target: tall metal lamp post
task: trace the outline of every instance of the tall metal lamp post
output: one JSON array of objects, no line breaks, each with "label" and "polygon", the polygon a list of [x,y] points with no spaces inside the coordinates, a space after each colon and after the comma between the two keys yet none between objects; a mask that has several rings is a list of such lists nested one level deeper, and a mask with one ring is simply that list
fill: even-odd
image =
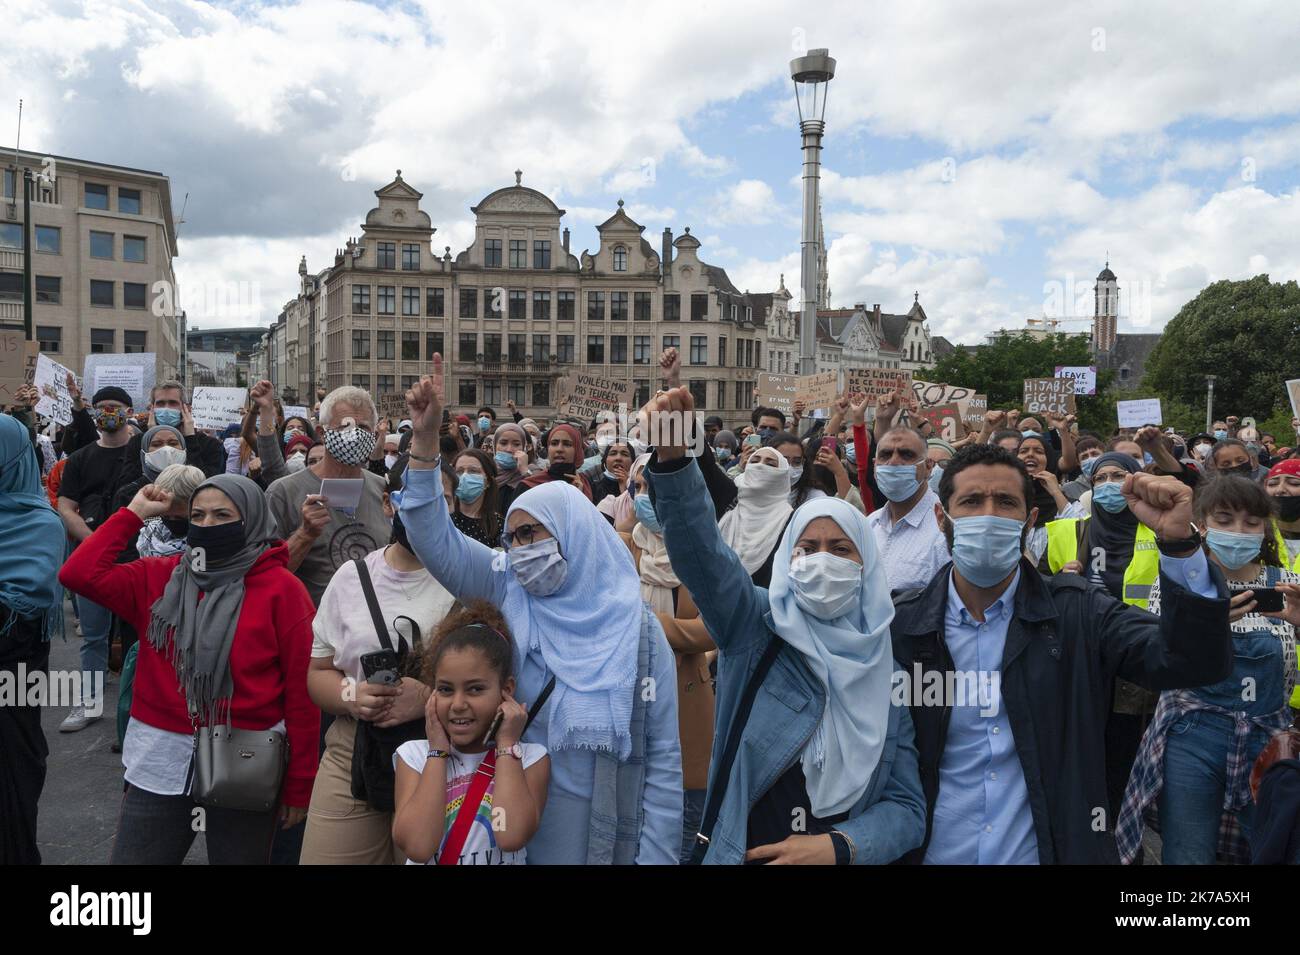
[{"label": "tall metal lamp post", "polygon": [[828,55],[828,49],[816,49],[790,62],[791,75],[794,83],[802,136],[803,168],[803,211],[801,253],[801,305],[799,349],[800,373],[806,376],[815,373],[816,337],[816,288],[818,261],[817,218],[821,144],[824,131],[824,117],[829,81],[834,77],[836,61]]},{"label": "tall metal lamp post", "polygon": [[1210,434],[1213,421],[1214,387],[1214,383],[1216,379],[1217,375],[1207,375],[1207,399],[1205,432]]}]

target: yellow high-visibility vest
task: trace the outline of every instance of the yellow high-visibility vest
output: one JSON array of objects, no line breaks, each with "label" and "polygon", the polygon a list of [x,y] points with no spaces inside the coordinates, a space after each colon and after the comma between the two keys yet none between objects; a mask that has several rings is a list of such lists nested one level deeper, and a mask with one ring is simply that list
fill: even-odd
[{"label": "yellow high-visibility vest", "polygon": [[[1282,534],[1280,527],[1277,520],[1273,519],[1272,523],[1278,551],[1278,555],[1284,566],[1288,566],[1288,549],[1286,545],[1286,540]],[[1289,564],[1289,567],[1293,572],[1300,573],[1300,553],[1298,553],[1296,559]]]},{"label": "yellow high-visibility vest", "polygon": [[[1159,575],[1159,557],[1154,531],[1138,522],[1132,557],[1124,572],[1122,602],[1145,609],[1153,586]],[[1079,522],[1088,518],[1068,518],[1047,522],[1048,547],[1047,551],[1049,567],[1052,573],[1058,573],[1065,564],[1077,559]]]}]

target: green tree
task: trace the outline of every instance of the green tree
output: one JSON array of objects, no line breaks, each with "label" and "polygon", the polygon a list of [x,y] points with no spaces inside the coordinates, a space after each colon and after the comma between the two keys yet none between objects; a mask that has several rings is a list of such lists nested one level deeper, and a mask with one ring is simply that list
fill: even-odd
[{"label": "green tree", "polygon": [[1252,416],[1260,421],[1275,419],[1285,410],[1290,418],[1284,381],[1300,375],[1300,286],[1295,282],[1271,283],[1266,273],[1244,281],[1219,281],[1207,287],[1183,307],[1164,329],[1163,336],[1147,360],[1143,389],[1200,411],[1192,426],[1198,432],[1204,425],[1206,375],[1216,374],[1214,415],[1219,419],[1227,415]]}]

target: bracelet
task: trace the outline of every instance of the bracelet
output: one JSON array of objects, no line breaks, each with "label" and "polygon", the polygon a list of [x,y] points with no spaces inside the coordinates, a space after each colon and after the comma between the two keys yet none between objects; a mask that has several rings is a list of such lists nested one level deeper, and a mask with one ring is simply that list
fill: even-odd
[{"label": "bracelet", "polygon": [[450,758],[451,754],[449,751],[434,748],[430,748],[428,752],[428,758]]},{"label": "bracelet", "polygon": [[829,835],[841,837],[848,846],[849,854],[849,858],[848,865],[853,865],[856,858],[856,847],[851,838],[848,834],[840,830],[832,828]]},{"label": "bracelet", "polygon": [[408,451],[409,459],[423,463],[432,464],[439,463],[441,455],[439,451],[430,457],[422,456],[416,454],[412,451]]}]

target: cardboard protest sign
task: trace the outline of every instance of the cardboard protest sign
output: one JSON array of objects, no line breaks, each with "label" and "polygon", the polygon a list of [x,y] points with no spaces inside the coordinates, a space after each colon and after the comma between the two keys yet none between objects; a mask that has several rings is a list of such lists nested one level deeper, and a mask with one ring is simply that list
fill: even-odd
[{"label": "cardboard protest sign", "polygon": [[871,368],[846,369],[845,391],[850,394],[861,394],[873,400],[883,395],[893,394],[901,381],[906,389],[913,386],[911,370]]},{"label": "cardboard protest sign", "polygon": [[964,436],[965,430],[957,403],[949,403],[942,405],[930,405],[919,408],[912,416],[913,424],[917,424],[921,420],[929,421],[933,429],[932,436],[939,437],[949,442],[957,440]]},{"label": "cardboard protest sign", "polygon": [[831,408],[838,396],[838,372],[831,371],[807,376],[800,376],[797,380],[796,400],[802,401],[806,410]]},{"label": "cardboard protest sign", "polygon": [[962,386],[951,385],[944,383],[936,383],[914,380],[912,384],[913,395],[920,406],[937,405],[952,403],[964,408],[967,401],[975,395],[975,389]]},{"label": "cardboard protest sign", "polygon": [[29,366],[34,364],[36,358],[39,354],[39,345],[36,341],[26,342],[23,330],[3,329],[0,333],[0,405],[11,405],[17,402],[16,394],[19,388],[31,382],[28,377]]},{"label": "cardboard protest sign", "polygon": [[1023,412],[1025,416],[1050,414],[1065,415],[1074,413],[1075,407],[1074,399],[1075,387],[1073,379],[1067,378],[1024,379],[1024,389]]},{"label": "cardboard protest sign", "polygon": [[559,418],[568,418],[588,422],[603,414],[607,418],[611,415],[617,416],[621,411],[630,417],[635,416],[635,384],[631,381],[604,377],[583,372],[574,372],[559,380],[557,414]]},{"label": "cardboard protest sign", "polygon": [[[390,418],[396,421],[407,416],[407,406],[404,392],[397,393],[386,393],[378,395],[378,409],[381,418]],[[290,415],[287,407],[286,407],[286,418]]]},{"label": "cardboard protest sign", "polygon": [[72,419],[72,401],[66,385],[69,369],[44,354],[39,354],[37,361],[33,382],[40,396],[34,409],[37,414],[50,418],[58,425],[68,425]]},{"label": "cardboard protest sign", "polygon": [[1068,378],[1074,381],[1075,387],[1074,394],[1079,395],[1091,396],[1096,394],[1096,376],[1097,370],[1095,366],[1055,366],[1055,378]]},{"label": "cardboard protest sign", "polygon": [[1141,399],[1140,400],[1120,401],[1116,403],[1119,427],[1124,428],[1139,428],[1148,424],[1163,424],[1160,399]]},{"label": "cardboard protest sign", "polygon": [[969,430],[977,432],[982,429],[984,422],[984,417],[988,410],[988,402],[987,395],[972,395],[966,402],[966,406],[962,416],[964,423]]},{"label": "cardboard protest sign", "polygon": [[126,354],[93,354],[86,357],[84,368],[84,392],[88,399],[101,388],[112,386],[120,387],[131,396],[133,409],[143,411],[148,407],[151,392],[156,383],[156,357],[154,353],[130,353]]},{"label": "cardboard protest sign", "polygon": [[756,396],[757,406],[775,408],[789,417],[793,412],[794,404],[798,389],[796,376],[775,374],[759,374],[756,383]]},{"label": "cardboard protest sign", "polygon": [[195,428],[222,431],[231,424],[241,424],[247,400],[247,388],[209,387],[197,387],[193,391],[191,410]]}]

